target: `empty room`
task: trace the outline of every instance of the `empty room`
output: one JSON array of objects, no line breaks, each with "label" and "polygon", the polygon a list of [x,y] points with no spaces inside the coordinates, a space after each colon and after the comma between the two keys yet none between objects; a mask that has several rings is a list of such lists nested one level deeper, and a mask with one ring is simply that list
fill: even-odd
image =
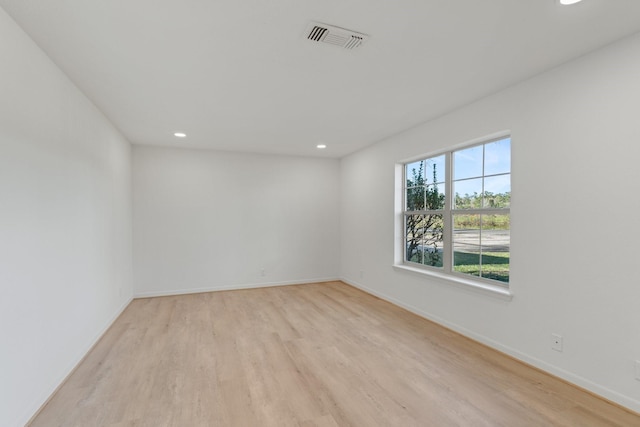
[{"label": "empty room", "polygon": [[640,228],[631,223],[640,210],[640,1],[632,0],[291,1],[287,0],[81,1],[0,0],[0,426],[105,426],[301,426],[640,426],[640,285],[633,266],[639,261]]}]

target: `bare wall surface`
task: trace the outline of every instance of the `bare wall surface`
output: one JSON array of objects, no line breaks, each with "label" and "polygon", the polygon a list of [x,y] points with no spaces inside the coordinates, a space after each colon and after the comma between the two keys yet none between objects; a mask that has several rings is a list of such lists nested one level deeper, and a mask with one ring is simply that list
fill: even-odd
[{"label": "bare wall surface", "polygon": [[12,20],[0,8],[0,178],[0,426],[22,426],[50,395],[130,299],[133,293],[131,271],[131,224],[130,145]]},{"label": "bare wall surface", "polygon": [[339,266],[339,160],[237,153],[191,149],[153,148],[136,146],[133,151],[135,289],[137,295],[157,295],[337,279]]},{"label": "bare wall surface", "polygon": [[[564,378],[634,410],[640,412],[640,382],[634,378],[634,361],[640,359],[640,290],[636,270],[640,230],[634,220],[640,207],[640,171],[638,157],[640,94],[640,35],[636,35],[513,87],[342,159],[341,228],[341,278]],[[404,159],[434,152],[504,130],[512,131],[512,206],[511,289],[515,297],[509,302],[430,278],[394,269],[394,165]],[[551,333],[564,335],[564,352],[551,351]]]}]

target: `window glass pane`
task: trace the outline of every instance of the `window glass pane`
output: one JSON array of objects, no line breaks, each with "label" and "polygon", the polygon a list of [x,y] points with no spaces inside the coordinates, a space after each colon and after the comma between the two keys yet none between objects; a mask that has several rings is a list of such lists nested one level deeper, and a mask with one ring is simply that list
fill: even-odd
[{"label": "window glass pane", "polygon": [[406,242],[407,248],[406,259],[411,262],[438,267],[442,267],[443,231],[443,222],[442,215],[408,215],[406,218]]},{"label": "window glass pane", "polygon": [[481,240],[482,246],[481,275],[482,277],[508,283],[509,279],[510,243],[510,215],[482,215],[482,233]]},{"label": "window glass pane", "polygon": [[476,177],[482,176],[483,166],[483,146],[481,145],[454,152],[453,155],[454,168],[453,166],[454,176],[454,180]]},{"label": "window glass pane", "polygon": [[459,272],[476,276],[480,276],[480,255],[481,251],[480,238],[480,215],[453,215],[453,270]]},{"label": "window glass pane", "polygon": [[405,231],[406,253],[406,261],[417,262],[421,259],[422,241],[423,229],[422,231],[423,215],[405,215]]},{"label": "window glass pane", "polygon": [[455,204],[454,209],[467,209],[480,208],[482,201],[481,197],[482,191],[482,178],[474,179],[459,181],[453,183],[453,191],[455,195],[454,200]]},{"label": "window glass pane", "polygon": [[511,156],[510,149],[510,138],[506,138],[485,145],[484,172],[485,175],[489,175],[505,173],[511,173],[510,163]]},{"label": "window glass pane", "polygon": [[445,197],[445,187],[443,183],[439,185],[431,185],[427,186],[425,195],[426,201],[426,210],[439,210],[444,209]]},{"label": "window glass pane", "polygon": [[406,209],[409,211],[424,210],[425,206],[425,187],[413,187],[406,190]]},{"label": "window glass pane", "polygon": [[443,215],[425,215],[425,221],[424,250],[425,253],[424,264],[439,267],[443,266],[442,262],[443,260],[442,254],[443,246]]},{"label": "window glass pane", "polygon": [[445,179],[445,155],[432,158],[426,160],[425,171],[426,178],[426,182],[430,184],[439,183],[444,183]]},{"label": "window glass pane", "polygon": [[411,187],[424,185],[425,173],[425,162],[423,159],[422,161],[411,163],[406,165],[406,169],[405,173],[406,179],[406,187]]},{"label": "window glass pane", "polygon": [[510,207],[510,175],[499,175],[496,176],[485,178],[484,183],[484,202],[483,206],[489,208],[506,208]]}]

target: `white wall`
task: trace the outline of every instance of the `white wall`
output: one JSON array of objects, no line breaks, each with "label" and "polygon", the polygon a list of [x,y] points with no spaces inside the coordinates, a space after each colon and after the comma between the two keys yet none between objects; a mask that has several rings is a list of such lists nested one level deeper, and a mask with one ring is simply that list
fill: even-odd
[{"label": "white wall", "polygon": [[262,155],[186,149],[138,147],[133,149],[134,227],[134,271],[136,295],[157,295],[314,281],[330,280],[338,277],[339,261],[339,160]]},{"label": "white wall", "polygon": [[50,395],[132,297],[131,259],[131,222],[130,145],[47,57],[0,8],[0,178],[0,426],[22,426]]},{"label": "white wall", "polygon": [[[640,381],[634,379],[634,360],[640,360],[640,281],[637,270],[640,236],[637,220],[640,209],[640,35],[636,35],[485,99],[342,159],[341,232],[341,275],[345,280],[404,306],[626,406],[640,412]],[[512,130],[512,242],[511,287],[515,298],[510,302],[418,275],[394,270],[394,164],[406,158],[435,151],[503,130]],[[554,332],[564,335],[564,350],[561,354],[550,349],[550,334]]]}]

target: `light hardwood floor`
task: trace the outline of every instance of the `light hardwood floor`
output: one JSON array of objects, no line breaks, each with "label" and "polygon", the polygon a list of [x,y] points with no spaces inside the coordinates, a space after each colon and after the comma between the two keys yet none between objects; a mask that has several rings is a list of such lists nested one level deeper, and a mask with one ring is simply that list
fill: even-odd
[{"label": "light hardwood floor", "polygon": [[208,293],[134,300],[34,420],[31,427],[74,426],[181,426],[279,426],[403,426],[640,426],[640,417],[395,306],[339,282]]}]

